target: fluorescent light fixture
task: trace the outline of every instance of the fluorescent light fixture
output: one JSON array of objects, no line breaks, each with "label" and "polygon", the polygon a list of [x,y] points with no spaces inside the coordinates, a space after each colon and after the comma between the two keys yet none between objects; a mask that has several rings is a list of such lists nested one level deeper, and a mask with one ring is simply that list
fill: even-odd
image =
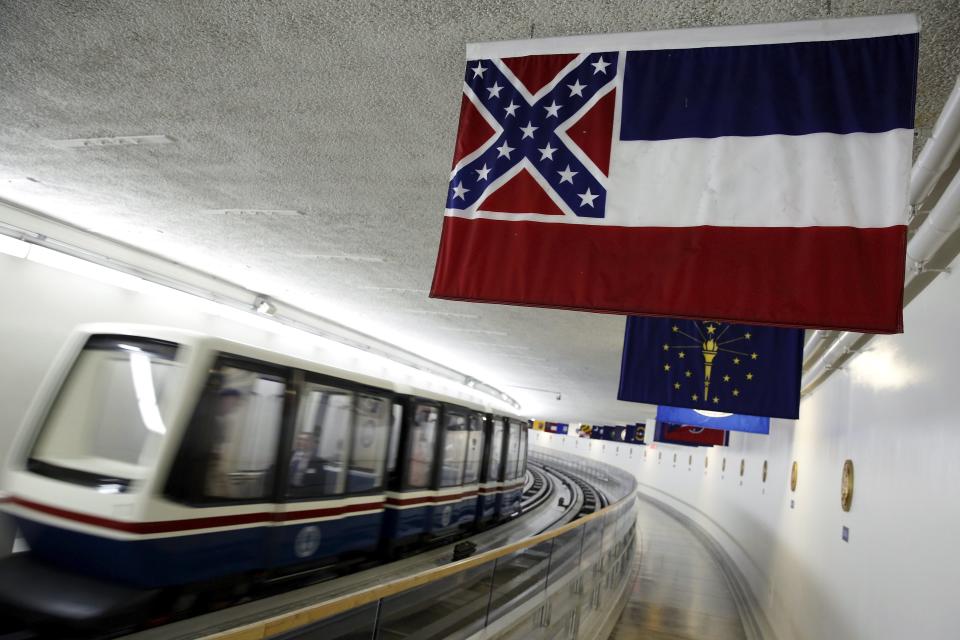
[{"label": "fluorescent light fixture", "polygon": [[495,335],[506,336],[508,333],[500,331],[455,327],[443,327],[442,330],[448,331],[466,333],[472,333],[490,335]]},{"label": "fluorescent light fixture", "polygon": [[380,256],[376,256],[357,254],[304,254],[294,256],[305,259],[318,260],[356,262],[382,263],[386,260]]},{"label": "fluorescent light fixture", "polygon": [[0,235],[0,252],[18,258],[26,258],[30,251],[31,245],[20,240],[3,235]]},{"label": "fluorescent light fixture", "polygon": [[26,257],[30,261],[85,277],[133,291],[143,291],[146,283],[141,278],[131,275],[53,250],[39,246],[31,246]]},{"label": "fluorescent light fixture", "polygon": [[305,213],[298,210],[284,209],[268,209],[246,208],[234,208],[230,209],[212,209],[204,210],[208,213],[223,215],[260,216],[303,216]]},{"label": "fluorescent light fixture", "polygon": [[[442,392],[451,396],[464,398],[502,410],[507,406],[520,411],[519,403],[482,380],[496,377],[494,373],[472,368],[470,375],[439,363],[450,357],[441,350],[421,349],[422,344],[407,353],[427,359],[425,366],[393,358],[389,353],[380,353],[378,343],[393,346],[404,343],[404,335],[391,338],[375,327],[367,332],[377,331],[380,338],[369,344],[313,324],[307,319],[263,315],[265,311],[277,309],[272,301],[261,293],[258,301],[238,299],[229,294],[221,298],[216,288],[207,289],[148,271],[140,278],[136,265],[119,263],[99,253],[93,253],[42,234],[19,230],[36,240],[28,242],[0,233],[0,251],[40,264],[114,286],[150,295],[166,297],[174,304],[238,322],[283,338],[285,342],[272,346],[308,359],[323,360],[334,366]],[[143,363],[130,365],[140,390],[137,396],[147,399],[151,396]],[[146,402],[141,411],[147,428],[158,433],[163,426]],[[328,319],[362,333],[363,315],[356,315],[352,321],[334,317]],[[471,329],[466,331],[498,335],[508,335],[504,332]],[[136,347],[125,345],[131,356],[137,355]],[[465,384],[469,379],[475,381],[472,387]]]},{"label": "fluorescent light fixture", "polygon": [[408,293],[425,294],[430,293],[428,289],[397,287],[366,286],[360,286],[359,290],[379,291],[399,293]]},{"label": "fluorescent light fixture", "polygon": [[99,148],[110,147],[167,144],[173,143],[174,139],[166,135],[135,135],[133,136],[124,136],[49,140],[52,145],[62,148]]},{"label": "fluorescent light fixture", "polygon": [[401,312],[405,313],[423,315],[429,315],[433,316],[466,319],[479,319],[480,316],[472,314],[429,310],[411,309],[400,309]]},{"label": "fluorescent light fixture", "polygon": [[474,341],[470,341],[466,344],[488,347],[494,347],[514,351],[529,351],[531,347],[516,345],[509,345],[492,342]]}]

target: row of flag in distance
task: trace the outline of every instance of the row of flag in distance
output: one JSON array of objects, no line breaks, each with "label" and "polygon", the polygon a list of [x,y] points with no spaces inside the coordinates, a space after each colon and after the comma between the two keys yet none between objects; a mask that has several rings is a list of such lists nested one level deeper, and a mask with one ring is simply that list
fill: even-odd
[{"label": "row of flag in distance", "polygon": [[431,297],[568,309],[628,315],[618,398],[658,405],[660,421],[768,434],[770,417],[798,418],[803,328],[901,333],[909,180],[912,157],[919,33],[918,17],[912,14],[788,23],[468,44],[460,117]]},{"label": "row of flag in distance", "polygon": [[[729,441],[729,430],[704,428],[693,425],[677,424],[657,421],[653,437],[654,442],[692,446],[727,446]],[[584,438],[630,444],[641,445],[646,444],[646,423],[624,425],[596,425],[582,424],[574,430],[578,438]],[[534,421],[532,429],[560,435],[572,435],[569,424],[540,421]]]}]

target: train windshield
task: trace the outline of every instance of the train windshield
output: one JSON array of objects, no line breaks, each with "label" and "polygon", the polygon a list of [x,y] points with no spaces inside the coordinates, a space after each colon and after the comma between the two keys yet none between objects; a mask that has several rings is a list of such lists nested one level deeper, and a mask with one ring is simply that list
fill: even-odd
[{"label": "train windshield", "polygon": [[28,460],[28,468],[34,472],[64,480],[97,487],[102,491],[125,491],[131,483],[145,477],[157,454],[166,429],[165,418],[161,410],[165,395],[172,389],[179,367],[175,360],[177,345],[167,342],[127,336],[96,335],[89,338],[56,396]]}]

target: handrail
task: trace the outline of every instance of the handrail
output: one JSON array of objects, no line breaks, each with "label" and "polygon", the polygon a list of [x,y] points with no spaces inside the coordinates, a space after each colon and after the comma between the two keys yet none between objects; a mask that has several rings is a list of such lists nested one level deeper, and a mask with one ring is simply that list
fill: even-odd
[{"label": "handrail", "polygon": [[558,537],[627,506],[633,498],[631,494],[600,510],[554,529],[474,556],[389,582],[298,609],[229,630],[205,636],[203,640],[262,640],[360,607],[417,587],[427,585]]}]

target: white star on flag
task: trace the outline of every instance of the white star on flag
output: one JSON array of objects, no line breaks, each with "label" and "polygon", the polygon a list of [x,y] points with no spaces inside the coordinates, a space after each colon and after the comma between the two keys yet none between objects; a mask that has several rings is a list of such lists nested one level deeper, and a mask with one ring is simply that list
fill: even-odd
[{"label": "white star on flag", "polygon": [[511,103],[505,108],[506,116],[511,116],[515,115],[515,112],[519,105],[516,105],[512,100]]},{"label": "white star on flag", "polygon": [[528,125],[525,127],[521,127],[520,129],[523,133],[522,139],[533,138],[533,132],[539,128],[532,125],[532,122],[528,122]]},{"label": "white star on flag", "polygon": [[546,159],[553,160],[553,155],[557,150],[556,148],[552,148],[549,142],[544,148],[539,148],[541,155],[541,161]]},{"label": "white star on flag", "polygon": [[560,183],[567,182],[573,184],[572,178],[579,172],[571,171],[570,165],[568,165],[564,171],[558,171],[557,173],[561,176]]},{"label": "white star on flag", "polygon": [[594,75],[601,73],[606,74],[606,67],[610,65],[610,63],[604,61],[602,57],[596,62],[590,64],[595,68]]},{"label": "white star on flag", "polygon": [[562,105],[558,105],[554,99],[550,106],[544,107],[547,112],[547,117],[558,117],[558,112]]},{"label": "white star on flag", "polygon": [[485,163],[482,168],[474,171],[478,174],[478,180],[487,180],[488,175],[491,170],[492,169],[488,169]]},{"label": "white star on flag", "polygon": [[508,146],[507,142],[505,140],[500,147],[496,147],[498,153],[498,157],[506,157],[508,160],[510,157],[510,153],[516,149]]},{"label": "white star on flag", "polygon": [[587,205],[593,208],[593,200],[600,196],[597,194],[591,194],[589,187],[584,194],[577,194],[581,199],[581,206]]},{"label": "white star on flag", "polygon": [[486,67],[483,67],[481,63],[478,60],[477,66],[471,69],[474,73],[474,77],[483,77],[484,72],[486,71]]},{"label": "white star on flag", "polygon": [[583,90],[588,85],[581,85],[577,79],[573,85],[567,85],[571,92],[570,95],[571,97],[575,95],[578,96],[583,97]]},{"label": "white star on flag", "polygon": [[500,93],[504,87],[499,86],[499,85],[496,81],[495,84],[487,89],[491,98],[495,97],[500,98]]},{"label": "white star on flag", "polygon": [[454,186],[454,198],[458,197],[464,199],[465,194],[470,190],[462,187],[462,182]]}]

